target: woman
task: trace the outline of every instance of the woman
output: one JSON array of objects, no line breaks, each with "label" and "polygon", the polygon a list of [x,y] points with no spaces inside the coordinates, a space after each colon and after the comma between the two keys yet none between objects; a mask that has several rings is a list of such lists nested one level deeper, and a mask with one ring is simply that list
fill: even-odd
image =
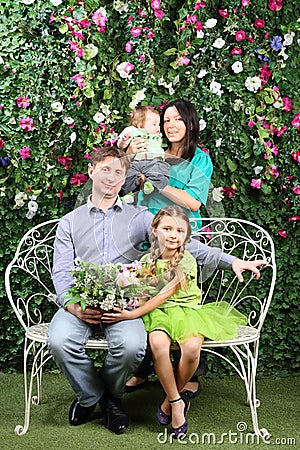
[{"label": "woman", "polygon": [[[170,205],[176,204],[184,208],[189,218],[201,218],[200,206],[206,203],[207,199],[211,176],[213,171],[213,166],[209,155],[203,151],[198,147],[199,137],[199,119],[195,108],[193,104],[187,100],[177,99],[165,105],[161,113],[160,124],[162,133],[167,143],[167,149],[165,152],[165,159],[170,165],[170,177],[168,185],[159,192],[156,191],[148,195],[140,192],[138,198],[138,204],[146,206],[154,215],[163,207]],[[130,149],[134,153],[139,152],[141,146],[142,140],[137,138]],[[201,221],[196,228],[197,229],[201,227]]]},{"label": "woman", "polygon": [[[166,104],[161,112],[160,125],[162,134],[167,143],[167,148],[165,152],[165,159],[170,165],[170,176],[168,185],[158,193],[157,191],[147,195],[140,191],[138,197],[138,204],[146,206],[154,215],[163,207],[176,204],[183,207],[189,218],[201,218],[200,206],[206,203],[213,167],[210,156],[198,147],[199,137],[199,120],[197,112],[193,104],[189,100],[177,99]],[[147,383],[148,376],[151,372],[151,355],[148,351],[140,367],[135,371],[134,376],[126,383],[125,392],[129,393],[144,387]],[[204,363],[202,359],[198,369],[185,388],[190,398],[194,398],[201,390],[201,385],[198,379],[199,375],[205,373]],[[145,150],[146,141],[142,138],[135,138],[131,143],[128,153],[137,153]],[[201,221],[197,221],[197,227],[193,227],[193,232],[201,227]],[[178,361],[178,352],[174,352],[174,359]]]}]

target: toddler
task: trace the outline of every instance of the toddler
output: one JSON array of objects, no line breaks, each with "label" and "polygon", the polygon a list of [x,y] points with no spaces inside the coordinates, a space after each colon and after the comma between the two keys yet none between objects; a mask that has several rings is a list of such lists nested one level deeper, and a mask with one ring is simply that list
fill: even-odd
[{"label": "toddler", "polygon": [[169,178],[169,165],[164,160],[164,151],[162,147],[162,136],[160,132],[160,118],[159,113],[150,106],[138,106],[130,113],[129,120],[130,126],[126,127],[121,133],[117,142],[117,146],[122,149],[127,148],[131,141],[137,137],[144,137],[147,141],[147,145],[143,152],[137,153],[133,156],[130,169],[128,170],[126,179],[121,191],[120,195],[124,196],[142,189],[145,194],[150,194],[154,189],[161,190],[168,184]]}]

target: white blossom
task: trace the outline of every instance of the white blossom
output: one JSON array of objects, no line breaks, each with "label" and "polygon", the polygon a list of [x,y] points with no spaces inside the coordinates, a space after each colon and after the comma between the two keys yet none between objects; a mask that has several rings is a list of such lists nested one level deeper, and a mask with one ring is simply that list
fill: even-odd
[{"label": "white blossom", "polygon": [[197,31],[196,35],[197,33],[197,38],[199,39],[203,39],[204,35],[204,34],[203,30],[199,30],[201,31]]},{"label": "white blossom", "polygon": [[295,35],[295,33],[293,32],[289,33],[288,33],[284,35],[283,47],[284,46],[291,45],[293,43],[293,39]]},{"label": "white blossom", "polygon": [[214,94],[219,95],[217,96],[221,96],[223,92],[221,89],[221,87],[222,87],[220,83],[219,83],[214,80],[210,83],[210,91]]},{"label": "white blossom", "polygon": [[102,103],[100,104],[100,108],[104,115],[106,116],[110,115],[111,111],[109,106]]},{"label": "white blossom", "polygon": [[70,138],[71,144],[75,141],[77,136],[75,132],[73,132],[72,134],[71,132]]},{"label": "white blossom", "polygon": [[217,23],[217,19],[211,18],[212,19],[208,19],[204,24],[204,27],[207,28],[211,28],[215,27]]},{"label": "white blossom", "polygon": [[255,168],[254,166],[254,171],[257,176],[263,169],[263,166],[256,166]]},{"label": "white blossom", "polygon": [[22,4],[23,3],[27,5],[30,5],[34,3],[36,1],[34,0],[22,0]]},{"label": "white blossom", "polygon": [[113,6],[117,12],[119,12],[121,14],[128,11],[128,3],[123,2],[120,0],[116,0],[113,4]]},{"label": "white blossom", "polygon": [[231,67],[234,73],[239,73],[243,71],[243,66],[241,62],[239,61],[237,61],[233,63]]},{"label": "white blossom", "polygon": [[104,121],[105,119],[105,115],[103,113],[99,112],[98,112],[93,116],[93,120],[97,123],[99,124],[100,123]]},{"label": "white blossom", "polygon": [[244,104],[241,99],[237,99],[234,101],[233,108],[236,111],[240,111],[240,110],[244,105]]},{"label": "white blossom", "polygon": [[221,202],[224,197],[224,195],[222,191],[223,188],[221,187],[217,187],[219,188],[213,188],[212,193],[213,200],[217,202]]},{"label": "white blossom", "polygon": [[19,208],[25,205],[25,202],[28,198],[27,194],[23,192],[19,192],[19,193],[15,195],[15,207]]},{"label": "white blossom", "polygon": [[255,76],[253,77],[247,77],[246,81],[245,82],[245,87],[250,91],[255,93],[256,92],[260,89],[261,85],[261,80],[259,77]]},{"label": "white blossom", "polygon": [[50,2],[51,2],[53,6],[57,6],[61,4],[62,4],[62,0],[50,0]]},{"label": "white blossom", "polygon": [[131,102],[129,103],[129,107],[130,109],[134,109],[141,101],[145,99],[145,88],[142,89],[137,91],[136,92],[133,96]]},{"label": "white blossom", "polygon": [[221,146],[222,140],[222,138],[220,138],[216,140],[216,144],[215,145],[217,148]]},{"label": "white blossom", "polygon": [[126,70],[130,63],[125,61],[117,65],[116,69],[120,76],[125,79],[131,77],[130,73]]},{"label": "white blossom", "polygon": [[201,131],[205,129],[206,127],[206,121],[204,119],[200,119],[199,122],[199,130]]},{"label": "white blossom", "polygon": [[61,102],[57,101],[55,103],[54,101],[51,105],[51,107],[54,112],[61,112],[63,109],[63,104],[62,106]]},{"label": "white blossom", "polygon": [[68,125],[72,125],[74,123],[74,119],[71,117],[65,117],[63,120],[64,123]]},{"label": "white blossom", "polygon": [[221,38],[217,38],[212,45],[214,47],[220,49],[225,45],[225,40]]},{"label": "white blossom", "polygon": [[28,202],[28,210],[32,212],[36,212],[38,209],[38,203],[35,201],[32,200]]},{"label": "white blossom", "polygon": [[202,78],[208,73],[205,69],[201,69],[197,76],[198,78]]}]

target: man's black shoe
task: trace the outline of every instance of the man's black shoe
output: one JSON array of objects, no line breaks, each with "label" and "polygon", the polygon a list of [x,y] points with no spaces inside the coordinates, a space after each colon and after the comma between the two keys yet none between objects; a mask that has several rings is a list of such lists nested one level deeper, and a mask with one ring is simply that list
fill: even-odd
[{"label": "man's black shoe", "polygon": [[108,429],[116,434],[120,434],[124,433],[127,429],[129,425],[129,418],[122,407],[121,400],[114,397],[107,393],[105,393],[100,400],[99,403],[104,415],[105,419],[105,425]]},{"label": "man's black shoe", "polygon": [[78,400],[75,400],[71,405],[69,412],[69,419],[70,425],[75,426],[81,425],[82,424],[88,421],[95,409],[96,405],[96,404],[93,405],[89,407],[84,407],[79,404]]}]

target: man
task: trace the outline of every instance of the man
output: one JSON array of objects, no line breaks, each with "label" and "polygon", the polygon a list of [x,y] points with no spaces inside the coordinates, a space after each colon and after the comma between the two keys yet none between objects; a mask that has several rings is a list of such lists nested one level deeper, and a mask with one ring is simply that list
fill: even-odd
[{"label": "man", "polygon": [[[65,374],[77,397],[70,407],[69,422],[74,426],[84,423],[89,419],[98,402],[104,414],[106,427],[117,435],[122,433],[129,427],[129,418],[122,407],[121,400],[127,378],[139,365],[145,354],[147,338],[142,319],[106,324],[101,323],[102,312],[87,307],[83,312],[79,303],[64,307],[67,300],[65,296],[74,282],[70,272],[76,257],[101,264],[110,263],[127,263],[140,258],[142,245],[149,236],[153,215],[144,207],[129,205],[121,201],[118,194],[124,182],[129,162],[123,151],[113,147],[106,147],[93,152],[88,169],[89,175],[92,181],[92,193],[86,204],[65,215],[59,223],[55,243],[53,270],[53,280],[58,300],[62,307],[57,312],[50,323],[48,341],[49,350],[61,371]],[[242,282],[242,270],[251,270],[259,278],[259,271],[256,267],[266,263],[262,261],[247,262],[225,254],[219,249],[206,246],[195,239],[187,248],[193,253],[200,265],[206,264],[232,268]],[[99,328],[103,331],[108,342],[108,353],[100,373],[96,370],[85,349],[85,345],[92,334]]]}]

